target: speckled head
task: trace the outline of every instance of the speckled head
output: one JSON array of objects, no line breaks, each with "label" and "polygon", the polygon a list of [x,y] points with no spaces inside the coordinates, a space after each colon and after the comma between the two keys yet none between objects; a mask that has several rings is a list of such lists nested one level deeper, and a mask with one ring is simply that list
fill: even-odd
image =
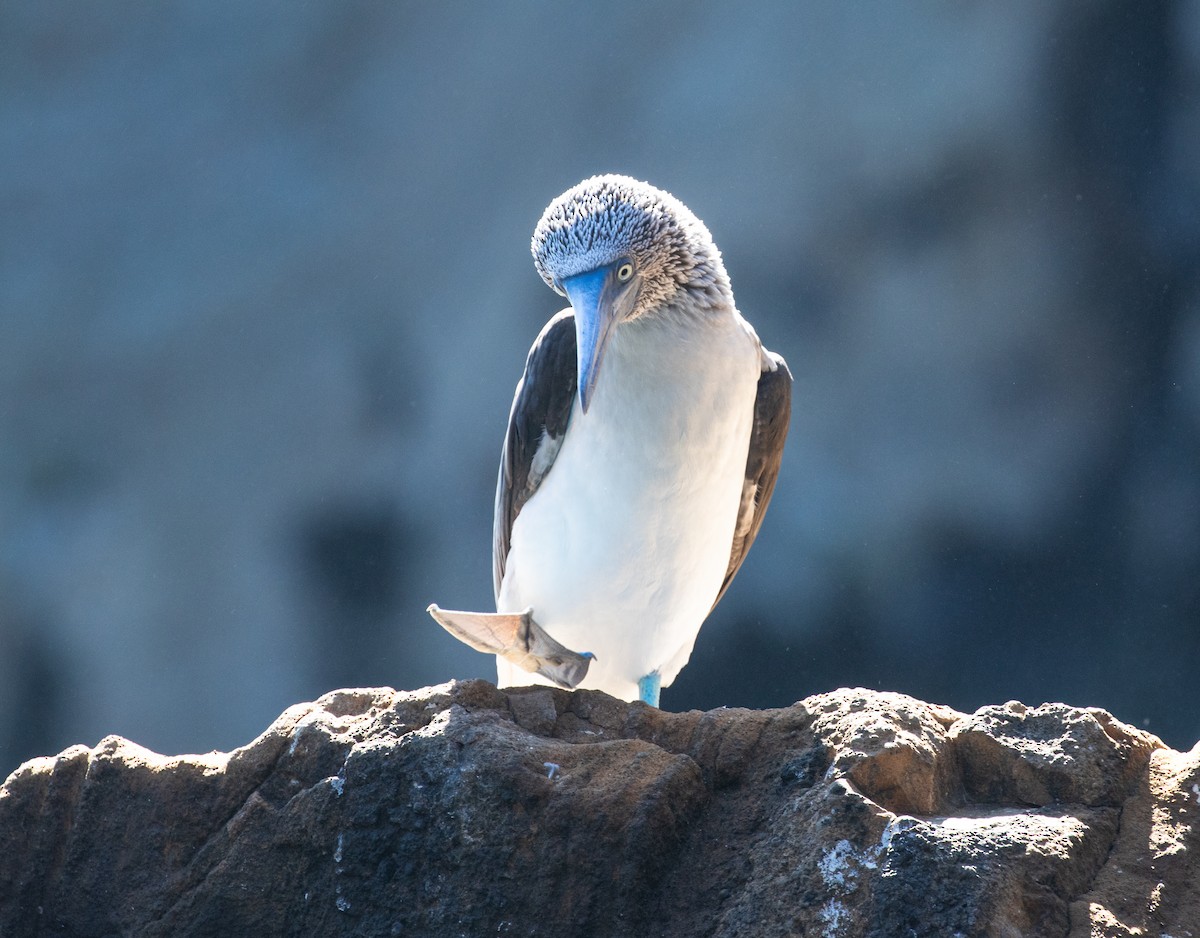
[{"label": "speckled head", "polygon": [[633,261],[639,281],[637,302],[631,318],[684,301],[707,307],[733,305],[729,283],[720,255],[705,225],[682,203],[668,192],[623,175],[600,175],[585,180],[555,199],[546,209],[535,230],[531,247],[537,271],[546,283],[562,294],[561,281],[627,257]]}]

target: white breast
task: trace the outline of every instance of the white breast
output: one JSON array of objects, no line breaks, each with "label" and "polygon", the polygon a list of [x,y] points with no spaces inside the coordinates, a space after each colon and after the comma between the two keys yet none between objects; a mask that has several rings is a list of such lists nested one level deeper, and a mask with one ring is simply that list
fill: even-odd
[{"label": "white breast", "polygon": [[[714,322],[684,324],[662,319],[620,325],[611,341],[588,414],[582,414],[576,400],[568,431],[549,475],[515,520],[497,611],[517,612],[529,606],[540,625],[567,647],[597,656],[583,685],[636,700],[638,679],[657,669],[666,687],[686,662],[702,622],[713,604],[727,569],[746,463],[760,362],[757,340],[736,313]],[[500,686],[533,683],[537,678],[499,661]]]}]

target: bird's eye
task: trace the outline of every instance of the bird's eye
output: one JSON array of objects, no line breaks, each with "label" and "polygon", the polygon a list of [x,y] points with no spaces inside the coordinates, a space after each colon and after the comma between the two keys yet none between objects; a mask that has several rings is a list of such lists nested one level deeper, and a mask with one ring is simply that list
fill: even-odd
[{"label": "bird's eye", "polygon": [[618,281],[623,283],[628,281],[632,278],[634,270],[633,266],[630,262],[626,261],[620,264],[616,273]]}]

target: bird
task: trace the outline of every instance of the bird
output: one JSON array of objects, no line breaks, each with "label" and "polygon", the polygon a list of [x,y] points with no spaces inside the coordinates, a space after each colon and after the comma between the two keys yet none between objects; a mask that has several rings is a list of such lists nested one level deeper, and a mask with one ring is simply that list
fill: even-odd
[{"label": "bird", "polygon": [[722,257],[704,223],[672,194],[629,176],[609,174],[587,178],[549,203],[530,242],[536,270],[544,282],[571,304],[548,321],[532,345],[511,406],[498,475],[493,532],[494,614],[428,608],[435,621],[474,648],[497,655],[498,687],[540,684],[598,689],[622,699],[658,706],[662,687],[670,686],[691,655],[701,624],[727,591],[757,535],[776,484],[790,418],[792,377],[784,358],[764,347],[754,329],[737,309]]}]

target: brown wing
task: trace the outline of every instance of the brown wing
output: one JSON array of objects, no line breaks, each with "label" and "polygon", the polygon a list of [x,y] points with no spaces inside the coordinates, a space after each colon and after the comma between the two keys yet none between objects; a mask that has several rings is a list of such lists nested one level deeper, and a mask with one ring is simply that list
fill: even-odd
[{"label": "brown wing", "polygon": [[729,563],[724,580],[713,606],[718,604],[738,571],[757,535],[777,480],[790,419],[792,376],[783,357],[764,349],[765,354],[777,365],[773,370],[763,370],[759,380],[745,478]]},{"label": "brown wing", "polygon": [[538,336],[529,353],[523,375],[516,388],[500,463],[495,504],[493,553],[494,593],[499,597],[515,519],[549,472],[566,433],[577,387],[577,360],[574,315],[566,309],[550,320]]}]

